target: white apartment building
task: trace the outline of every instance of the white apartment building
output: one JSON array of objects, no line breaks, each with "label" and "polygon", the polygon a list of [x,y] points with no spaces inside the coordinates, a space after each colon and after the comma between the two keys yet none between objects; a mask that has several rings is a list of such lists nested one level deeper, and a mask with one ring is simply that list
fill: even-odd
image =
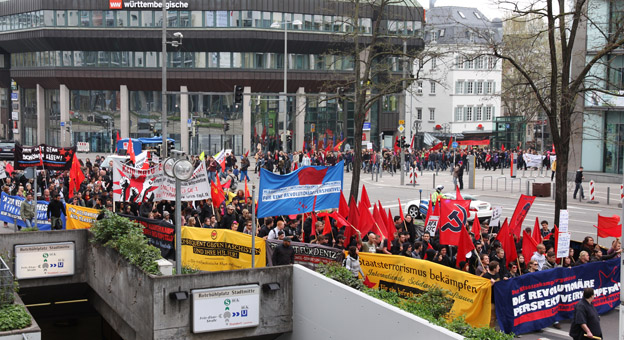
[{"label": "white apartment building", "polygon": [[426,14],[427,18],[425,39],[426,46],[423,60],[415,60],[413,75],[418,69],[418,81],[412,84],[406,102],[406,126],[411,127],[410,136],[416,132],[420,141],[425,131],[441,139],[452,136],[465,139],[487,139],[495,129],[495,117],[501,116],[501,102],[500,98],[502,79],[502,63],[494,57],[486,54],[487,48],[485,36],[492,36],[499,40],[502,35],[502,24],[498,21],[491,22],[476,8],[448,6],[431,8]]}]

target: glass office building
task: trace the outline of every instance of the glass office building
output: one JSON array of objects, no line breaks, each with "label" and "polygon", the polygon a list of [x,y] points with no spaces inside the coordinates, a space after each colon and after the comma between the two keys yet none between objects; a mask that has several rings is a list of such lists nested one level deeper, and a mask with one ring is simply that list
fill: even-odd
[{"label": "glass office building", "polygon": [[[89,0],[81,1],[8,0],[0,2],[0,137],[28,144],[72,145],[86,141],[91,152],[112,152],[118,132],[121,138],[158,136],[164,123],[170,136],[176,140],[177,147],[196,153],[203,151],[216,153],[224,146],[240,154],[261,144],[272,149],[278,148],[283,129],[291,136],[288,148],[301,150],[305,142],[353,137],[353,106],[333,100],[326,94],[328,81],[353,74],[353,60],[337,52],[349,47],[342,36],[359,30],[363,44],[370,40],[374,21],[372,8],[363,9],[356,23],[344,13],[353,13],[348,2],[315,0],[255,1],[174,1],[166,16],[168,40],[175,40],[175,31],[183,34],[181,47],[168,46],[166,59],[162,57],[161,31],[163,16],[157,1]],[[410,48],[422,48],[422,8],[417,5],[406,11],[404,6],[395,6],[386,10],[380,24],[386,36],[400,44],[405,40]],[[372,141],[378,136],[377,125],[387,111],[381,103],[370,112],[371,130],[366,136]],[[163,63],[167,65],[167,121],[162,121],[161,70]],[[233,90],[235,85],[243,86],[247,94],[242,104],[235,104]],[[287,101],[279,94],[284,91],[284,60],[288,60],[287,81]],[[388,57],[394,73],[402,71],[396,57]],[[284,55],[285,24],[287,32],[288,55]]]}]

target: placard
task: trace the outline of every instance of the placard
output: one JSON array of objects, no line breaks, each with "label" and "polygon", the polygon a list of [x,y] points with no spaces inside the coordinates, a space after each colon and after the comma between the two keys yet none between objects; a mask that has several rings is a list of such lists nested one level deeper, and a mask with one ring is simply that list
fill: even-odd
[{"label": "placard", "polygon": [[569,254],[570,243],[571,237],[571,233],[569,232],[559,232],[558,236],[557,251],[557,258],[563,258],[568,256]]},{"label": "placard", "polygon": [[19,119],[19,112],[17,111],[12,111],[12,120],[14,121],[18,121]]},{"label": "placard", "polygon": [[48,243],[40,244],[18,245],[14,245],[15,263],[15,277],[18,279],[42,278],[64,276],[70,276],[74,274],[75,268],[75,246],[74,242],[60,242],[58,243]]},{"label": "placard", "polygon": [[559,232],[562,233],[568,232],[569,217],[569,213],[568,210],[560,210],[559,228]]},{"label": "placard", "polygon": [[260,301],[260,286],[256,284],[248,285],[235,286],[216,288],[191,290],[192,300],[192,332],[197,333],[212,332],[221,330],[254,327],[259,325]]},{"label": "placard", "polygon": [[434,215],[430,216],[426,226],[425,227],[425,232],[429,232],[430,236],[433,237],[434,237],[436,232],[439,219],[439,216],[432,216]]},{"label": "placard", "polygon": [[499,226],[500,224],[500,218],[502,214],[503,207],[501,206],[494,206],[496,207],[492,207],[492,216],[490,220],[490,226]]}]

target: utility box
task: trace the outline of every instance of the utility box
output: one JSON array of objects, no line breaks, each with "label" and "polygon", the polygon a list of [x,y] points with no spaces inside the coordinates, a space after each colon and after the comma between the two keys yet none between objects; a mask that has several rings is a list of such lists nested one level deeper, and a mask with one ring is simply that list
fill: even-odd
[{"label": "utility box", "polygon": [[550,197],[551,191],[551,183],[533,183],[532,191],[532,195],[534,196],[541,197]]}]

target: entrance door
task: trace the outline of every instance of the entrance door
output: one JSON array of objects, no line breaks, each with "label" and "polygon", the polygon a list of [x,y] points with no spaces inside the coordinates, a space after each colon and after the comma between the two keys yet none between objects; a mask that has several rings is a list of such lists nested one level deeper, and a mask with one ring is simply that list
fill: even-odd
[{"label": "entrance door", "polygon": [[619,124],[607,124],[606,133],[607,136],[605,152],[605,172],[622,174],[624,167],[624,124]]}]

